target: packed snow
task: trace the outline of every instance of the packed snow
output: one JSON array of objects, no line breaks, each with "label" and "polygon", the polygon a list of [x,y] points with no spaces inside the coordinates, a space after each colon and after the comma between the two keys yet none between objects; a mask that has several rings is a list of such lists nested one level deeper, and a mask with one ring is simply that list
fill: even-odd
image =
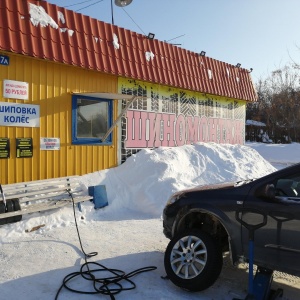
[{"label": "packed snow", "polygon": [[[110,268],[120,269],[127,273],[143,267],[154,266],[158,269],[136,275],[132,279],[135,283],[137,288],[117,294],[115,299],[231,299],[235,297],[245,298],[247,291],[247,266],[232,267],[228,257],[224,257],[224,267],[219,279],[211,288],[199,293],[190,293],[180,289],[167,280],[161,278],[165,273],[163,263],[164,252],[169,240],[163,236],[161,215],[164,206],[171,193],[200,185],[224,182],[229,182],[260,177],[300,161],[300,144],[295,143],[282,145],[270,144],[248,143],[244,146],[240,145],[223,145],[211,143],[202,143],[173,148],[145,149],[132,156],[123,164],[118,167],[80,176],[85,187],[100,185],[105,185],[108,199],[108,206],[95,210],[92,202],[83,202],[81,213],[76,207],[76,216],[84,252],[89,253],[97,250],[98,255],[88,259]],[[54,299],[64,277],[72,272],[77,272],[85,261],[80,246],[76,230],[72,205],[60,209],[24,216],[21,222],[0,226],[1,299],[43,300]],[[276,273],[274,285],[284,288],[284,299],[297,299],[299,294],[300,278],[280,273]],[[57,299],[104,299],[110,297],[103,295],[78,294],[63,288]],[[80,290],[93,290],[90,281],[74,279],[73,288]]]},{"label": "packed snow", "polygon": [[154,150],[146,149],[131,157],[123,164],[115,168],[86,175],[82,177],[83,181],[86,186],[91,186],[101,184],[105,184],[111,204],[111,209],[124,209],[133,210],[138,213],[143,213],[152,217],[160,217],[166,200],[172,193],[183,189],[211,183],[232,182],[242,179],[248,179],[261,177],[275,170],[267,161],[261,159],[260,155],[254,150],[248,147],[237,145],[203,144],[196,144],[181,147],[165,148],[159,148]]}]

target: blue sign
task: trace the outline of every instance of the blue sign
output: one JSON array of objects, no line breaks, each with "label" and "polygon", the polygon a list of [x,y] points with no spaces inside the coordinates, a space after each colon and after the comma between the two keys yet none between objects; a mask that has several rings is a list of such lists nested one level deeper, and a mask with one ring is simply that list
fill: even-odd
[{"label": "blue sign", "polygon": [[4,55],[0,55],[0,65],[9,65],[9,57]]}]

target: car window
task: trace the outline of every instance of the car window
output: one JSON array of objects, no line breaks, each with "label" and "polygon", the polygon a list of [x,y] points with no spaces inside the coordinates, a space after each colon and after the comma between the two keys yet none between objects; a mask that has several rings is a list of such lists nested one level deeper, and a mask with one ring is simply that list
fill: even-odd
[{"label": "car window", "polygon": [[287,178],[278,179],[275,185],[275,190],[276,196],[280,196],[300,198],[300,177],[298,173],[297,175]]}]

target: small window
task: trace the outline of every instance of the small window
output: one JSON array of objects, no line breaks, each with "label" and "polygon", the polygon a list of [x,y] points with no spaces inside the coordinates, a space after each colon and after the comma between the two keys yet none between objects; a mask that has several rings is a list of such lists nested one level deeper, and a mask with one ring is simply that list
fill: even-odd
[{"label": "small window", "polygon": [[110,100],[94,98],[82,96],[72,96],[72,144],[110,144],[112,141],[112,135],[111,133],[103,143],[102,140],[103,137],[110,127],[112,123],[112,101]]}]

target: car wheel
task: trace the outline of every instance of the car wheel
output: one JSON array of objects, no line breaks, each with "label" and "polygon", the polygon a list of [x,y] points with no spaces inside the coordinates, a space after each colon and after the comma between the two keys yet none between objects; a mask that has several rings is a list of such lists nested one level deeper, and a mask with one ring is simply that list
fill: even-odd
[{"label": "car wheel", "polygon": [[213,237],[207,233],[197,230],[192,230],[181,233],[175,236],[169,243],[166,249],[164,260],[165,269],[168,277],[174,284],[184,289],[192,291],[201,291],[211,286],[217,279],[222,269],[223,262],[222,251]]}]

